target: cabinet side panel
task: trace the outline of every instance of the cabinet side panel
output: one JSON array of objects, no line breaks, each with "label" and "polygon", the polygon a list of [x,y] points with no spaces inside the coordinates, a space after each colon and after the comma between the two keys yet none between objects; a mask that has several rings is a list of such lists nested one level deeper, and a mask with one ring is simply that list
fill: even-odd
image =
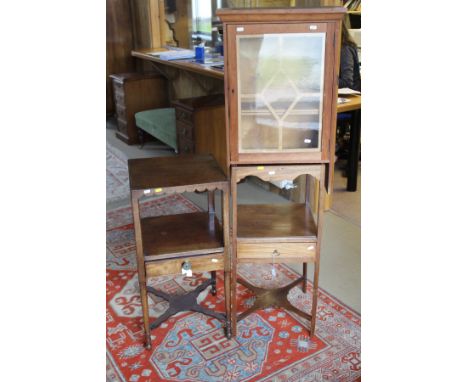
[{"label": "cabinet side panel", "polygon": [[232,162],[237,162],[238,158],[238,115],[237,92],[237,66],[236,43],[236,35],[235,31],[236,25],[227,25],[227,34],[228,38],[227,45],[227,58],[228,66],[225,73],[225,80],[227,80],[227,87],[225,92],[225,96],[228,100],[229,116],[228,126],[229,130],[230,158]]},{"label": "cabinet side panel", "polygon": [[334,29],[335,39],[335,45],[333,49],[334,70],[333,75],[332,102],[329,113],[331,117],[330,123],[331,129],[329,144],[330,157],[328,169],[328,182],[327,187],[328,194],[325,203],[325,210],[329,209],[331,206],[331,200],[329,195],[331,195],[333,190],[334,174],[334,159],[336,135],[337,115],[338,82],[340,63],[341,35],[342,25],[341,20],[330,24],[330,29]]},{"label": "cabinet side panel", "polygon": [[213,107],[207,107],[198,109],[195,114],[195,152],[202,154],[212,154],[227,177],[229,174],[229,167],[228,150],[226,137],[225,116],[225,109],[223,105]]},{"label": "cabinet side panel", "polygon": [[322,156],[322,160],[329,160],[331,155],[330,149],[331,148],[329,143],[332,135],[332,131],[336,131],[332,121],[336,121],[336,116],[332,116],[332,111],[336,112],[336,84],[334,60],[335,56],[335,23],[327,23],[327,35],[325,55],[325,72],[324,85],[325,83],[323,98],[323,107]]}]

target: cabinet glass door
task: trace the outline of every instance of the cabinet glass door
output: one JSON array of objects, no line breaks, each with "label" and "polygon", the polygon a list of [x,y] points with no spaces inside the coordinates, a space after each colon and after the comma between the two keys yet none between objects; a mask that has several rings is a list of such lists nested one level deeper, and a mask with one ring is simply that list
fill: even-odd
[{"label": "cabinet glass door", "polygon": [[238,127],[239,153],[321,151],[321,145],[325,44],[325,33],[289,33],[273,34],[237,35]]}]

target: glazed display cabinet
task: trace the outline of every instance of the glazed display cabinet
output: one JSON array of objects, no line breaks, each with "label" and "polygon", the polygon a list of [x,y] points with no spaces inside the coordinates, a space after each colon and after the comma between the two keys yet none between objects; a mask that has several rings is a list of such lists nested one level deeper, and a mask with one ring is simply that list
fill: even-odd
[{"label": "glazed display cabinet", "polygon": [[[313,338],[315,331],[320,254],[325,194],[330,188],[335,139],[337,88],[339,66],[341,23],[346,9],[337,7],[305,9],[222,9],[217,13],[223,23],[225,50],[225,101],[230,153],[232,206],[231,211],[232,236],[231,245],[231,318],[233,333],[236,334],[237,321],[242,320],[255,311],[272,306],[283,308],[300,317]],[[301,175],[306,177],[303,203],[240,205],[237,200],[237,185],[248,177],[255,177],[265,182],[292,186]],[[278,288],[261,288],[237,276],[237,268],[239,263],[303,263],[303,274],[295,280]],[[312,303],[310,312],[305,312],[292,305],[288,298],[289,291],[300,284],[304,293],[312,292]],[[236,300],[237,283],[251,290],[256,298],[251,307],[238,314]],[[307,266],[311,262],[314,267],[312,288],[307,288]],[[275,269],[273,265],[271,277],[275,278]]]},{"label": "glazed display cabinet", "polygon": [[328,161],[333,150],[331,146],[336,116],[336,108],[339,44],[342,13],[342,8],[320,8],[316,9],[279,9],[246,10],[224,9],[217,12],[224,24],[226,52],[225,63],[225,93],[230,135],[230,156],[232,164],[276,163],[314,163]]}]

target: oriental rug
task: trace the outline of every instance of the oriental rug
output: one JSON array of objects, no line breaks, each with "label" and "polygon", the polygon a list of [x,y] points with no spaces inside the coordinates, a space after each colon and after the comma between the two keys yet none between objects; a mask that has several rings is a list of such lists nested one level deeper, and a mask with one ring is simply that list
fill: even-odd
[{"label": "oriental rug", "polygon": [[[107,270],[106,274],[107,292],[106,320],[107,362],[107,382],[191,381],[283,381],[337,381],[344,382],[360,380],[361,365],[360,358],[360,316],[323,290],[319,291],[316,335],[310,341],[307,331],[299,324],[298,317],[283,310],[272,308],[256,312],[238,323],[238,337],[226,340],[220,321],[197,313],[183,312],[165,322],[152,332],[153,348],[148,352],[143,346],[143,326],[135,259],[135,248],[131,210],[128,206],[107,212]],[[239,268],[240,275],[254,284],[264,287],[284,285],[299,276],[285,265],[275,264],[276,277],[272,277],[271,264],[242,264]],[[142,216],[194,212],[200,209],[181,195],[171,195],[144,202]],[[182,293],[192,289],[209,277],[209,273],[197,273],[191,278],[180,276],[164,276],[149,280],[152,286],[170,293]],[[224,289],[222,272],[217,272],[217,296],[206,293],[199,295],[203,305],[218,311],[224,312]],[[311,311],[310,284],[307,295],[295,287],[289,294],[290,301],[304,311]],[[238,299],[240,311],[252,305],[254,297],[248,290],[238,285]],[[150,301],[150,315],[155,319],[167,308],[167,302],[156,299]]]},{"label": "oriental rug", "polygon": [[111,145],[107,143],[106,148],[106,203],[114,202],[119,200],[126,199],[130,202],[129,195],[129,189],[128,172],[127,159],[126,155]]}]

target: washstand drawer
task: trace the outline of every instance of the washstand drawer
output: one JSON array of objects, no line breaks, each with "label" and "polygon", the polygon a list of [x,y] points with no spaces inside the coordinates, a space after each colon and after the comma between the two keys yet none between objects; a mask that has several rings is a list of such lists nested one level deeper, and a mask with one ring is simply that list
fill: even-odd
[{"label": "washstand drawer", "polygon": [[310,262],[315,261],[316,251],[316,243],[251,243],[237,242],[237,257],[240,262],[272,262],[272,257],[274,257],[274,261],[283,262],[305,261]]},{"label": "washstand drawer", "polygon": [[218,254],[214,254],[202,256],[156,261],[147,263],[146,268],[147,277],[153,277],[162,275],[175,274],[173,275],[181,274],[182,266],[185,262],[190,262],[192,271],[195,272],[204,272],[220,270],[224,270],[224,256],[223,252]]}]

